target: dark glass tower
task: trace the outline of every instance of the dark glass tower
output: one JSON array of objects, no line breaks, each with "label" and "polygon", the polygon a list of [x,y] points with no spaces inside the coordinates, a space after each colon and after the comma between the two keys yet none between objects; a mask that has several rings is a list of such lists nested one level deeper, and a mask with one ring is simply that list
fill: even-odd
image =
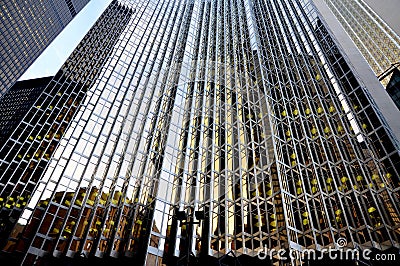
[{"label": "dark glass tower", "polygon": [[399,110],[400,110],[400,71],[398,68],[394,68],[396,69],[393,69],[391,77],[386,89],[388,93]]},{"label": "dark glass tower", "polygon": [[0,70],[0,97],[13,85],[35,60],[76,15],[90,0],[37,0],[31,1],[7,0],[0,3]]},{"label": "dark glass tower", "polygon": [[45,78],[40,78],[32,80],[18,81],[0,100],[0,143],[4,143],[10,136],[10,135],[20,123],[23,117],[31,107],[47,85],[50,81],[52,77],[47,77]]},{"label": "dark glass tower", "polygon": [[[114,0],[47,87],[0,151],[0,177],[3,225],[3,251],[22,259],[25,265],[67,262],[73,264],[97,261],[125,262],[134,265],[186,264],[225,263],[230,260],[255,257],[264,247],[289,250],[320,249],[338,245],[337,240],[345,237],[349,248],[358,247],[382,250],[399,246],[399,206],[400,168],[399,145],[361,80],[357,76],[310,0],[196,1],[154,1]],[[275,256],[269,259],[275,264],[284,263]]]}]

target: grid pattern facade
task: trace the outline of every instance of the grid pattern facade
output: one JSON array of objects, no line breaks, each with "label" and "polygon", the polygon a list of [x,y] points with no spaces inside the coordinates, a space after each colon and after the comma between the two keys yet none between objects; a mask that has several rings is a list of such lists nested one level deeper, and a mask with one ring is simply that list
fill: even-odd
[{"label": "grid pattern facade", "polygon": [[40,0],[30,1],[8,0],[0,2],[0,34],[2,37],[0,41],[0,98],[13,85],[35,60],[73,18],[90,0]]},{"label": "grid pattern facade", "polygon": [[0,120],[0,143],[4,143],[8,139],[10,135],[18,125],[21,121],[23,117],[33,104],[51,79],[50,77],[33,80],[21,81],[16,83],[0,100],[0,111],[1,115]]},{"label": "grid pattern facade", "polygon": [[[324,0],[343,27],[369,64],[377,76],[384,74],[388,70],[395,64],[400,62],[400,37],[362,0]],[[381,82],[385,87],[390,80],[390,76],[381,80]]]},{"label": "grid pattern facade", "polygon": [[[221,258],[232,250],[237,256],[254,255],[262,248],[318,249],[335,246],[338,238],[346,238],[349,246],[374,247],[381,250],[400,245],[399,195],[400,177],[399,145],[367,91],[354,72],[311,2],[307,0],[162,1],[114,0],[45,90],[21,124],[21,132],[16,131],[1,150],[0,170],[2,208],[0,215],[10,217],[14,227],[2,251],[24,253],[23,264],[45,264],[48,258],[113,258],[139,265],[174,265],[194,255],[203,263],[210,258]],[[39,151],[41,160],[31,157]],[[273,264],[284,263],[273,257]]]}]

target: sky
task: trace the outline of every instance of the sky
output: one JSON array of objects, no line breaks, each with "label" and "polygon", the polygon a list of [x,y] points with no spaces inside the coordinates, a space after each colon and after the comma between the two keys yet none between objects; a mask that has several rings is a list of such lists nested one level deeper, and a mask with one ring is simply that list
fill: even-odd
[{"label": "sky", "polygon": [[20,79],[20,80],[24,80],[37,78],[55,75],[62,65],[78,44],[112,0],[91,0],[76,16],[67,26],[48,47],[36,60]]}]

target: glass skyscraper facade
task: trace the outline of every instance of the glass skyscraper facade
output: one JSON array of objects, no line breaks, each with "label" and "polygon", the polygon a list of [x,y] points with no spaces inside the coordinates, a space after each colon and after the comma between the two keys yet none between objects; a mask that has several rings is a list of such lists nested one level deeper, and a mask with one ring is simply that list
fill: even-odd
[{"label": "glass skyscraper facade", "polygon": [[0,59],[0,97],[13,85],[44,50],[75,16],[90,0],[38,0],[30,1],[8,0],[0,2]]},{"label": "glass skyscraper facade", "polygon": [[[1,241],[3,253],[19,258],[24,265],[56,263],[68,260],[71,264],[98,259],[142,265],[179,265],[212,263],[230,258],[256,257],[263,247],[294,250],[338,247],[338,239],[346,239],[348,248],[399,248],[400,234],[399,224],[400,146],[385,120],[311,1],[307,0],[165,1],[114,0],[44,90],[13,133],[0,149],[0,167]],[[271,262],[278,265],[286,262],[273,255]]]}]

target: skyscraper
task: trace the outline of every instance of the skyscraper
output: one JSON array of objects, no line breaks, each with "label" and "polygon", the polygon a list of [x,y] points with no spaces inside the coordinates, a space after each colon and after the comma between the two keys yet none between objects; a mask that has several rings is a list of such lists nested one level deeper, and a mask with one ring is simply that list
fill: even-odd
[{"label": "skyscraper", "polygon": [[0,33],[2,37],[0,39],[0,97],[14,84],[35,60],[75,16],[90,0],[45,0],[27,1],[9,0],[0,2]]},{"label": "skyscraper", "polygon": [[388,84],[386,89],[388,93],[391,97],[393,101],[396,105],[399,110],[400,110],[400,71],[398,68],[394,68]]},{"label": "skyscraper", "polygon": [[[380,17],[377,14],[364,0],[347,1],[329,0],[324,0],[330,9],[357,47],[365,59],[371,67],[385,88],[388,84],[395,68],[399,69],[400,59],[400,38],[396,32]],[[400,94],[400,87],[395,87],[391,86],[391,91],[396,91]],[[393,94],[388,91],[389,95]]]},{"label": "skyscraper", "polygon": [[[399,203],[400,169],[399,144],[387,123],[311,1],[306,0],[242,1],[162,1],[114,0],[43,92],[15,131],[0,150],[1,216],[5,225],[2,236],[4,253],[20,254],[24,265],[54,263],[70,259],[72,264],[97,258],[105,260],[112,258],[138,265],[181,265],[229,260],[255,257],[264,247],[289,250],[320,249],[339,245],[338,240],[345,238],[349,247],[385,249],[399,246]],[[276,254],[269,260],[279,265]]]},{"label": "skyscraper", "polygon": [[51,77],[47,77],[45,78],[40,78],[32,80],[18,81],[0,100],[0,111],[1,115],[0,120],[0,143],[4,143],[10,136],[10,135],[20,123],[23,117],[34,103],[51,80]]},{"label": "skyscraper", "polygon": [[394,64],[400,62],[400,38],[363,0],[347,1],[324,0],[359,49],[376,74],[378,76],[385,72]]}]

